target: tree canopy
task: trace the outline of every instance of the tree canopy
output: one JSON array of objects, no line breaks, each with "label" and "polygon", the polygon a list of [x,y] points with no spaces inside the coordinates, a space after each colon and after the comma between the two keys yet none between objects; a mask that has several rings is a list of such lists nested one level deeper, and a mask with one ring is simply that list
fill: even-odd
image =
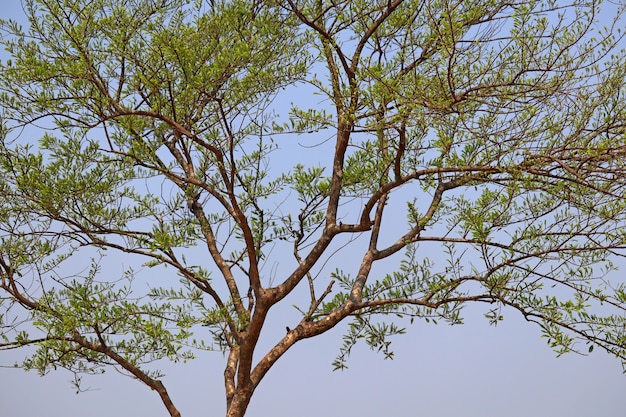
[{"label": "tree canopy", "polygon": [[[181,415],[151,362],[192,360],[199,349],[224,352],[224,382],[228,417],[243,417],[256,387],[274,364],[295,344],[347,322],[345,337],[333,367],[343,369],[352,348],[360,340],[391,358],[390,336],[401,334],[416,320],[462,324],[465,305],[483,304],[486,318],[493,324],[514,313],[539,326],[552,348],[561,353],[601,348],[626,363],[626,281],[615,272],[626,252],[626,56],[623,50],[623,6],[596,1],[316,0],[22,0],[28,26],[0,20],[5,59],[0,63],[0,327],[0,348],[36,347],[20,366],[44,372],[60,366],[80,375],[113,367],[155,389],[171,416]],[[295,307],[284,319],[286,328],[267,351],[257,349],[271,310],[284,302]]]}]

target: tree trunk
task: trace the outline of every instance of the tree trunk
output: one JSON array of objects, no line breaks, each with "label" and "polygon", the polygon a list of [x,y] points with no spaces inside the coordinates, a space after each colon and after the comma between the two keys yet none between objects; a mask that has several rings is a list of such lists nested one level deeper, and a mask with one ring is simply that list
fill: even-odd
[{"label": "tree trunk", "polygon": [[253,389],[249,388],[244,391],[238,389],[235,394],[227,405],[226,417],[244,417],[251,399],[253,393]]}]

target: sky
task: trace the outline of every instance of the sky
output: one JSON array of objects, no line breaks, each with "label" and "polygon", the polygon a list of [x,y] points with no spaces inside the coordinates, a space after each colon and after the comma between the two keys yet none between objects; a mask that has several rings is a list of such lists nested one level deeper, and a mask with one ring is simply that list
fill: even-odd
[{"label": "sky", "polygon": [[[296,346],[283,357],[260,385],[249,408],[248,417],[430,416],[501,417],[551,416],[555,417],[624,416],[626,379],[617,360],[598,350],[586,357],[570,354],[557,358],[540,337],[538,330],[511,315],[495,329],[477,315],[465,325],[455,326],[420,324],[409,329],[409,334],[395,339],[395,360],[389,362],[361,345],[353,355],[347,371],[333,372],[330,365],[340,345],[340,329]],[[84,380],[92,390],[77,395],[69,383],[71,374],[61,371],[42,377],[16,369],[0,369],[0,400],[2,415],[14,417],[46,416],[51,417],[76,416],[88,413],[90,417],[119,416],[168,416],[156,394],[138,382],[112,372]],[[219,416],[224,414],[223,388],[221,384],[222,360],[220,353],[211,353],[187,365],[172,367],[164,381],[183,416]],[[6,352],[1,352],[0,361],[6,363]]]},{"label": "sky", "polygon": [[[390,361],[360,345],[349,360],[347,371],[333,372],[331,364],[341,345],[342,325],[317,338],[300,342],[278,362],[258,388],[250,405],[247,417],[352,417],[357,416],[510,417],[547,416],[556,417],[623,416],[626,412],[626,378],[618,360],[597,349],[588,356],[570,354],[557,358],[540,336],[538,329],[510,311],[497,327],[489,326],[478,308],[470,307],[466,314],[466,324],[460,326],[434,325],[420,322],[408,328],[408,334],[394,339],[395,360]],[[85,378],[86,391],[77,395],[69,382],[73,377],[63,369],[43,376],[8,367],[0,369],[0,415],[10,417],[54,417],[87,415],[91,417],[118,416],[168,416],[158,397],[141,383],[110,370],[105,375]],[[224,359],[219,352],[202,353],[197,360],[184,365],[176,364],[162,368],[167,374],[164,380],[174,402],[185,417],[216,416],[224,415],[225,406],[222,378]],[[0,0],[2,17],[18,17],[21,12],[18,0]],[[21,356],[20,351],[0,352],[0,365],[10,365]]]}]

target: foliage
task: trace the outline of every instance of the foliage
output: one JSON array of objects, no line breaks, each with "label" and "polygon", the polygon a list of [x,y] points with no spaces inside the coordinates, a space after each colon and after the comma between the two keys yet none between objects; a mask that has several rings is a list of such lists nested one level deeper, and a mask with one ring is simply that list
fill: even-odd
[{"label": "foliage", "polygon": [[[0,319],[3,350],[32,345],[37,349],[20,365],[43,373],[60,366],[80,375],[114,367],[155,389],[172,417],[180,415],[151,362],[193,359],[195,349],[221,350],[226,356],[225,373],[227,416],[243,416],[256,387],[274,364],[291,346],[346,322],[347,332],[334,367],[343,369],[353,346],[360,340],[391,359],[390,336],[402,334],[416,320],[461,324],[467,303],[484,303],[486,318],[495,325],[514,310],[541,327],[551,347],[561,353],[601,348],[626,362],[626,284],[613,274],[626,247],[626,57],[623,51],[622,7],[598,2],[399,0],[388,1],[256,0],[206,1],[164,0],[22,0],[28,27],[9,20],[0,23],[7,58],[0,63],[0,196]],[[256,351],[271,308],[295,300],[294,314],[284,318],[287,329],[267,352]],[[389,273],[372,272],[380,262]]]}]

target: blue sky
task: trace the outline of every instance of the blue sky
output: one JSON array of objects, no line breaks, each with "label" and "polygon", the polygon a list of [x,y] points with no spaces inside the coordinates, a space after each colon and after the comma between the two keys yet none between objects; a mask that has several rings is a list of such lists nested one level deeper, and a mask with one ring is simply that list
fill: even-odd
[{"label": "blue sky", "polygon": [[[409,328],[408,334],[394,339],[395,360],[389,361],[360,345],[353,354],[347,371],[333,373],[331,364],[341,345],[341,326],[322,336],[299,343],[272,369],[257,391],[249,408],[248,417],[282,417],[423,416],[506,417],[551,416],[556,417],[623,416],[625,407],[626,378],[618,361],[598,349],[589,356],[567,355],[557,359],[540,336],[539,329],[510,312],[498,327],[489,326],[478,309],[469,307],[464,326],[431,325],[418,323]],[[41,378],[34,372],[28,373],[10,368],[0,368],[0,408],[2,415],[13,417],[90,415],[90,417],[147,415],[156,417],[168,415],[157,395],[140,383],[111,371],[102,376],[85,378],[85,387],[92,387],[89,391],[76,395],[69,382],[71,374],[61,370]],[[163,380],[184,417],[223,415],[225,410],[222,376],[224,360],[220,353],[207,353],[189,364],[162,367],[167,374]],[[3,0],[3,17],[18,17],[21,12],[18,0]],[[0,353],[0,365],[10,365],[21,356],[19,351]]]},{"label": "blue sky", "polygon": [[[508,417],[549,416],[560,417],[623,416],[626,379],[617,360],[597,350],[590,356],[567,355],[557,359],[541,338],[537,329],[510,315],[498,328],[491,327],[477,315],[462,326],[437,326],[422,324],[412,327],[407,335],[396,340],[396,359],[389,361],[361,346],[351,358],[349,371],[332,372],[330,364],[340,344],[340,329],[296,346],[282,359],[261,384],[249,408],[248,417],[421,416]],[[0,369],[0,399],[4,415],[14,417],[46,416],[56,417],[88,414],[92,417],[149,415],[155,417],[168,415],[156,395],[140,383],[112,372],[84,380],[93,390],[76,395],[69,384],[70,374],[61,370],[42,378],[35,374],[13,369]],[[223,388],[221,382],[222,362],[220,353],[211,353],[187,365],[172,367],[164,381],[184,416],[218,416],[224,413]],[[7,355],[4,351],[0,359],[7,364]]]}]

